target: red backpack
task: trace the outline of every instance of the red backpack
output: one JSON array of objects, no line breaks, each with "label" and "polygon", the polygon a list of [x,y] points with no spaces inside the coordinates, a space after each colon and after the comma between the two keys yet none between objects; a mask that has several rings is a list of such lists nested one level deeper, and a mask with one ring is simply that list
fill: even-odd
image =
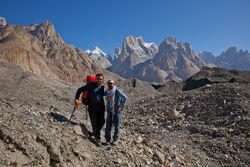
[{"label": "red backpack", "polygon": [[[82,102],[84,105],[88,105],[87,95],[87,91],[83,92],[82,98]],[[90,76],[89,74],[86,78],[86,84],[90,83],[91,82],[96,80],[95,76]]]}]

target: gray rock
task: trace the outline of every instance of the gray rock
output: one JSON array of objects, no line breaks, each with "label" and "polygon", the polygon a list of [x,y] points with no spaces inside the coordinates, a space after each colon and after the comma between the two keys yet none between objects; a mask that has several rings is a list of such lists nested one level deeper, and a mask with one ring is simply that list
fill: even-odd
[{"label": "gray rock", "polygon": [[156,150],[154,153],[154,154],[159,162],[162,164],[164,164],[165,160],[165,155],[162,153]]},{"label": "gray rock", "polygon": [[136,140],[136,143],[139,144],[143,142],[143,138],[140,136],[138,136]]},{"label": "gray rock", "polygon": [[183,117],[182,116],[180,113],[181,112],[178,112],[175,108],[174,110],[170,110],[168,113],[168,119],[173,120],[179,119]]},{"label": "gray rock", "polygon": [[153,146],[153,143],[151,138],[144,138],[143,142],[144,142],[146,146],[151,147]]},{"label": "gray rock", "polygon": [[172,162],[166,162],[165,165],[165,167],[175,167],[175,164]]},{"label": "gray rock", "polygon": [[59,149],[53,144],[52,143],[49,147],[50,158],[53,160],[57,161],[58,162],[62,162],[63,160],[63,158],[61,154]]},{"label": "gray rock", "polygon": [[91,155],[89,153],[85,152],[81,153],[80,152],[80,156],[86,161],[87,160],[91,161],[92,159]]}]

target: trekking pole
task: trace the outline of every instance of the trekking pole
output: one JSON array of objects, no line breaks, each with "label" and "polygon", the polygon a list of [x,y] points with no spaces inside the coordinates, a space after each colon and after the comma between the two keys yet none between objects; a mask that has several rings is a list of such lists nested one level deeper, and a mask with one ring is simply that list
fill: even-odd
[{"label": "trekking pole", "polygon": [[70,118],[70,122],[72,118],[75,110],[78,109],[79,109],[79,105],[83,103],[80,102],[79,104],[75,104],[72,112]]},{"label": "trekking pole", "polygon": [[75,105],[74,107],[70,117],[70,122],[71,120],[75,110]]}]

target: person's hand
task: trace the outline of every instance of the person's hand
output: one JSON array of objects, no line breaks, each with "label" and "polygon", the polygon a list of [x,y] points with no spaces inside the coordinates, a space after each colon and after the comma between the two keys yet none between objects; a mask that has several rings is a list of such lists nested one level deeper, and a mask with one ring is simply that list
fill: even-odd
[{"label": "person's hand", "polygon": [[120,109],[120,105],[116,105],[115,108],[115,110],[119,110]]},{"label": "person's hand", "polygon": [[75,100],[75,108],[78,109],[79,109],[80,104],[82,104],[80,100],[76,99]]},{"label": "person's hand", "polygon": [[79,99],[75,99],[74,101],[76,105],[77,103],[77,105],[81,104],[81,101]]}]

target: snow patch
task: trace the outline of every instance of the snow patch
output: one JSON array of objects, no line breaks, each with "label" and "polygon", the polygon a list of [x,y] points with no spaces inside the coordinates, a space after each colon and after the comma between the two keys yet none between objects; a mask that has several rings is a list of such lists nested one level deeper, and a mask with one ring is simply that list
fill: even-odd
[{"label": "snow patch", "polygon": [[144,39],[140,36],[135,38],[138,40],[142,38],[142,39]]},{"label": "snow patch", "polygon": [[149,48],[155,43],[144,43],[143,45],[148,48]]},{"label": "snow patch", "polygon": [[85,53],[90,54],[92,51],[88,49],[88,50],[85,51]]},{"label": "snow patch", "polygon": [[[154,43],[148,43],[144,42],[143,44],[146,48],[150,48]],[[141,39],[144,39],[140,36],[135,38],[138,40]]]},{"label": "snow patch", "polygon": [[95,46],[93,50],[92,51],[88,49],[88,50],[85,51],[85,53],[87,53],[89,55],[93,54],[101,56],[107,57],[106,54],[107,53],[104,53],[101,49],[96,46]]}]

